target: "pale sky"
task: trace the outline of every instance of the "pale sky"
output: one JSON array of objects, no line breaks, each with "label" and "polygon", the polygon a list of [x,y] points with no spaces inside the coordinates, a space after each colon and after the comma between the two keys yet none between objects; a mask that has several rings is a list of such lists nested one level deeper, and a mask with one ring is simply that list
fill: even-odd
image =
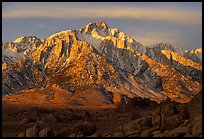
[{"label": "pale sky", "polygon": [[189,49],[187,50],[196,49],[202,47],[202,2],[143,2],[97,2],[43,2],[2,2],[2,38],[3,42],[6,42],[14,40],[18,37],[25,36],[36,36],[40,38],[46,38],[55,33],[65,30],[70,30],[82,28],[89,23],[104,20],[110,28],[119,28],[119,30],[131,36],[136,40],[146,45],[156,44],[162,42],[167,42],[183,49]]}]

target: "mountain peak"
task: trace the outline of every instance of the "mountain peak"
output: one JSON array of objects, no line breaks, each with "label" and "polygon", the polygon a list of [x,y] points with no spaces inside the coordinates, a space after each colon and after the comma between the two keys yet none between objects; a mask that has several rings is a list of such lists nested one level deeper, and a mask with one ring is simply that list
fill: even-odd
[{"label": "mountain peak", "polygon": [[12,42],[17,43],[21,43],[19,42],[30,40],[34,40],[39,39],[35,36],[24,36],[17,38]]},{"label": "mountain peak", "polygon": [[97,25],[95,26],[102,26],[106,28],[108,27],[105,21],[103,20],[99,22],[94,23]]},{"label": "mountain peak", "polygon": [[104,22],[106,21],[98,21],[100,22],[88,23],[85,27],[85,32],[91,32],[94,28],[98,31],[99,30],[107,29],[108,27],[106,23]]}]

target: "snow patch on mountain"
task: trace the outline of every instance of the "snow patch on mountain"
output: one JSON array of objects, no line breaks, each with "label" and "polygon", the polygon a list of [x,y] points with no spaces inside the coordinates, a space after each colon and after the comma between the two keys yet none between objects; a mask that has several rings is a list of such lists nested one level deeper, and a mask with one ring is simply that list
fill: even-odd
[{"label": "snow patch on mountain", "polygon": [[78,33],[77,35],[78,39],[79,39],[83,41],[87,41],[86,42],[92,45],[97,49],[100,45],[102,41],[99,39],[94,37],[90,34],[82,33]]},{"label": "snow patch on mountain", "polygon": [[18,52],[11,50],[13,49],[3,48],[2,46],[2,63],[13,64],[19,61],[20,60],[25,59],[25,57],[22,53],[18,53]]},{"label": "snow patch on mountain", "polygon": [[71,32],[71,30],[67,30],[63,31],[53,34],[47,38],[49,38],[51,39],[57,37],[62,34],[65,34]]}]

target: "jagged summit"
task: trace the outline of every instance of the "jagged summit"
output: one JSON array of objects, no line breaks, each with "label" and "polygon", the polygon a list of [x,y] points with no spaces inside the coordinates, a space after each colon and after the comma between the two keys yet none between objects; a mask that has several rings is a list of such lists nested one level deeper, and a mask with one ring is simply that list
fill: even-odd
[{"label": "jagged summit", "polygon": [[39,39],[38,37],[34,36],[24,36],[17,38],[12,42],[17,43],[30,41],[33,41]]},{"label": "jagged summit", "polygon": [[160,44],[155,44],[157,45],[153,46],[153,49],[166,50],[171,50],[169,51],[175,52],[182,56],[184,55],[185,51],[181,48],[173,45],[169,43],[158,43]]},{"label": "jagged summit", "polygon": [[197,48],[199,49],[193,50],[191,52],[192,54],[201,53],[202,53],[202,48]]},{"label": "jagged summit", "polygon": [[40,39],[35,36],[23,36],[18,38],[17,38],[12,42],[4,43],[2,46],[2,64],[7,65],[13,65],[15,63],[20,62],[18,61],[26,59],[25,57],[29,56],[29,54],[35,50],[43,43],[41,39]]},{"label": "jagged summit", "polygon": [[95,27],[97,31],[104,29],[107,29],[108,27],[106,23],[104,22],[106,21],[99,21],[101,22],[89,23],[85,26],[85,32],[91,32]]},{"label": "jagged summit", "polygon": [[46,39],[54,43],[55,42],[59,40],[60,38],[64,40],[65,39],[69,36],[71,36],[77,40],[84,41],[90,44],[95,48],[98,50],[99,50],[100,44],[104,43],[104,41],[110,41],[113,45],[123,49],[131,49],[133,52],[135,48],[135,50],[141,52],[139,53],[144,53],[146,48],[146,46],[145,46],[139,42],[134,40],[132,37],[122,32],[117,28],[111,28],[104,22],[106,21],[98,21],[100,22],[89,23],[84,27],[79,29],[73,30],[67,30],[61,31],[50,36]]}]

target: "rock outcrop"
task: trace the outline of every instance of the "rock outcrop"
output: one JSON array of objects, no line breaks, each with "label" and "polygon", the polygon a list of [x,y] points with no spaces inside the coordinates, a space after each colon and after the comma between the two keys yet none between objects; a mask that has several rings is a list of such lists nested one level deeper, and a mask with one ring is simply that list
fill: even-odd
[{"label": "rock outcrop", "polygon": [[53,130],[52,130],[49,128],[42,128],[41,126],[37,125],[34,126],[25,130],[17,135],[17,137],[54,137],[54,135]]},{"label": "rock outcrop", "polygon": [[187,109],[183,105],[177,104],[171,102],[166,104],[165,104],[156,108],[153,113],[149,115],[143,116],[121,126],[111,131],[104,136],[109,137],[201,137],[202,135],[202,119],[201,115],[195,117],[191,119],[189,119],[189,113]]}]

